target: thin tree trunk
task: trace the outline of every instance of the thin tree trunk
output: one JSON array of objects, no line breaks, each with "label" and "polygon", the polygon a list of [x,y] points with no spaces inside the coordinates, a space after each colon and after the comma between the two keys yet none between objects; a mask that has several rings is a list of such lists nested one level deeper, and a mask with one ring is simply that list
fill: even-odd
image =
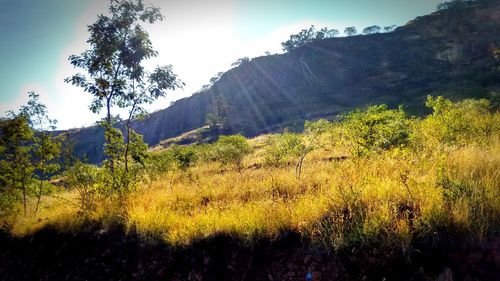
[{"label": "thin tree trunk", "polygon": [[24,213],[25,218],[27,214],[27,199],[26,188],[25,179],[23,178],[22,186],[23,196],[23,201]]},{"label": "thin tree trunk", "polygon": [[[42,153],[41,159],[39,165],[42,168],[40,168],[42,171],[40,177],[40,181],[38,193],[37,197],[37,201],[35,211],[35,215],[38,211],[41,200],[42,193],[43,187],[44,170],[45,162],[46,157],[47,157],[45,153]],[[46,144],[45,143],[45,141],[42,137],[43,144],[42,145]],[[40,130],[42,131],[42,127]]]},{"label": "thin tree trunk", "polygon": [[301,175],[302,168],[303,162],[307,154],[308,153],[304,153],[301,157],[296,166],[296,175],[297,179],[299,179]]},{"label": "thin tree trunk", "polygon": [[39,191],[37,197],[37,201],[36,206],[35,213],[37,213],[39,209],[39,205],[41,201],[42,192],[43,186],[43,179],[40,179]]},{"label": "thin tree trunk", "polygon": [[130,116],[129,119],[127,121],[127,126],[126,124],[127,130],[126,146],[125,151],[125,168],[127,173],[129,172],[128,167],[128,157],[130,141]]},{"label": "thin tree trunk", "polygon": [[137,103],[137,102],[135,99],[134,102],[128,116],[126,127],[127,127],[126,146],[125,151],[125,168],[127,173],[129,172],[128,167],[128,157],[130,142],[131,122],[131,118],[133,117]]},{"label": "thin tree trunk", "polygon": [[[110,114],[111,102],[111,97],[109,97],[106,102],[107,110],[107,126],[106,130],[111,130],[112,126],[111,113]],[[110,164],[109,162],[110,168],[110,170],[114,178],[114,158],[112,155],[110,158],[109,156]],[[111,146],[111,137],[108,133],[108,135],[106,138],[106,140],[107,144]]]}]

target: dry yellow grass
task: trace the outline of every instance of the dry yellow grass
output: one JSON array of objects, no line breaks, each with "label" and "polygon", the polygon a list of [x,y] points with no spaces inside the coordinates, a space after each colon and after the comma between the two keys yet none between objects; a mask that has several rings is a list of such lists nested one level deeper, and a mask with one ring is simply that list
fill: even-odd
[{"label": "dry yellow grass", "polygon": [[[492,141],[489,146],[474,146],[459,148],[441,154],[429,155],[419,155],[394,151],[359,159],[349,159],[342,162],[329,162],[321,160],[326,152],[318,152],[307,160],[304,172],[300,179],[295,178],[293,167],[272,169],[247,169],[241,175],[233,170],[221,172],[218,164],[202,164],[191,169],[190,176],[180,173],[171,174],[132,196],[128,207],[129,223],[145,234],[158,236],[174,244],[182,244],[220,232],[234,233],[248,239],[261,235],[272,237],[284,229],[296,230],[308,236],[328,241],[335,246],[345,242],[342,237],[353,231],[350,220],[360,220],[358,231],[366,237],[393,237],[406,243],[414,231],[426,231],[433,228],[435,224],[446,224],[438,219],[446,218],[446,223],[457,223],[472,231],[477,227],[487,228],[494,218],[488,217],[479,225],[471,212],[471,197],[460,198],[450,205],[445,199],[439,181],[440,166],[446,167],[446,176],[455,181],[484,189],[487,195],[480,198],[489,202],[479,202],[483,206],[493,206],[493,217],[499,214],[498,189],[500,158],[499,141]],[[323,237],[325,224],[325,218],[336,227],[332,237]],[[258,150],[254,157],[247,158],[247,167],[260,160]],[[344,233],[340,233],[343,227],[350,228]]]},{"label": "dry yellow grass", "polygon": [[[415,231],[425,232],[440,224],[454,223],[467,230],[483,233],[498,217],[500,210],[499,194],[500,142],[495,138],[486,146],[468,146],[433,155],[404,154],[392,151],[370,157],[332,162],[321,160],[325,151],[319,152],[307,159],[303,175],[297,180],[292,167],[274,168],[247,168],[241,174],[230,169],[222,171],[217,163],[200,164],[192,168],[188,174],[178,171],[163,174],[160,179],[150,184],[145,184],[129,198],[127,205],[127,225],[145,235],[163,239],[172,244],[183,244],[221,232],[237,235],[250,241],[256,237],[268,236],[273,237],[285,229],[298,231],[306,236],[331,246],[341,246],[349,239],[348,235],[361,235],[363,239],[382,237],[395,239],[405,244]],[[32,232],[49,223],[66,229],[78,223],[77,207],[67,201],[77,202],[75,191],[67,191],[57,195],[65,199],[45,198],[39,214],[24,217],[17,215],[12,232],[17,235]],[[443,191],[438,182],[443,176],[459,185],[471,185],[479,197],[463,196],[450,203],[444,198]],[[93,215],[94,219],[103,220],[108,214],[107,206],[103,203]],[[261,160],[258,152],[246,160],[247,167]]]},{"label": "dry yellow grass", "polygon": [[34,232],[48,224],[51,224],[61,228],[69,228],[74,221],[71,219],[77,217],[78,207],[76,204],[77,200],[77,193],[74,191],[68,191],[64,192],[59,192],[56,196],[48,197],[44,197],[41,201],[40,207],[37,213],[35,213],[36,199],[31,199],[28,203],[28,216],[24,216],[19,213],[13,215],[7,219],[14,222],[11,231],[14,236],[21,236]]},{"label": "dry yellow grass", "polygon": [[[221,168],[220,164],[200,162],[187,171],[177,170],[165,172],[154,182],[142,184],[138,190],[130,194],[126,206],[127,215],[125,222],[128,228],[137,230],[142,235],[158,238],[175,245],[181,245],[222,232],[238,236],[250,242],[257,237],[274,237],[284,230],[297,231],[314,242],[331,247],[341,247],[352,242],[365,242],[380,240],[405,246],[415,237],[447,230],[483,237],[492,229],[497,229],[500,218],[500,136],[497,132],[477,145],[475,141],[468,145],[448,146],[422,151],[398,148],[367,156],[332,160],[332,156],[342,156],[345,152],[339,147],[325,145],[307,156],[301,178],[296,177],[293,165],[279,168],[268,168],[263,166],[263,150],[267,136],[262,136],[250,141],[254,149],[252,154],[245,158],[243,171],[240,173],[230,167]],[[51,224],[64,228],[77,228],[82,216],[71,202],[77,202],[75,192],[70,190],[57,194],[65,200],[45,198],[40,213],[25,218],[18,215],[13,221],[13,231],[17,236],[31,232],[47,224]],[[90,218],[106,222],[110,216],[109,204],[102,201]]]}]

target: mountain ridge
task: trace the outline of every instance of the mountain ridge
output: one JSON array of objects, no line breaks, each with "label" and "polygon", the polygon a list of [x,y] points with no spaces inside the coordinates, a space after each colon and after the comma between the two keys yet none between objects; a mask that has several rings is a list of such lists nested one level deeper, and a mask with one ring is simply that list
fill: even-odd
[{"label": "mountain ridge", "polygon": [[[299,130],[305,120],[324,118],[331,119],[354,108],[383,103],[393,107],[404,104],[412,114],[422,114],[425,110],[422,105],[427,94],[438,94],[457,99],[469,97],[486,97],[488,92],[499,87],[498,61],[492,54],[500,45],[500,3],[490,3],[486,5],[476,5],[457,11],[440,11],[417,18],[389,33],[333,38],[316,41],[283,54],[258,57],[226,72],[208,89],[177,101],[166,109],[152,113],[144,120],[134,120],[132,127],[139,133],[144,135],[145,142],[152,146],[164,139],[175,137],[204,126],[211,106],[217,97],[222,97],[228,104],[226,131],[250,136],[277,131],[287,128]],[[75,141],[75,151],[80,157],[86,155],[89,161],[96,163],[103,160],[102,145],[104,139],[102,129],[94,127],[69,131]]]}]

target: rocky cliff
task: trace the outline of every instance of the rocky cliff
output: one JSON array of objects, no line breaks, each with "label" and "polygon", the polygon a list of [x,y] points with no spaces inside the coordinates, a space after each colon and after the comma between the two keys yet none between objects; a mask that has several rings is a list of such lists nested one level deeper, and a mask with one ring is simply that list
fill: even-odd
[{"label": "rocky cliff", "polygon": [[[305,119],[332,118],[356,107],[384,103],[392,107],[404,104],[412,114],[424,113],[423,103],[427,94],[442,95],[457,99],[467,97],[485,97],[490,91],[500,87],[499,62],[492,53],[500,46],[500,3],[492,0],[486,4],[477,4],[465,9],[442,11],[419,17],[390,33],[386,33],[326,39],[309,44],[285,54],[259,57],[228,71],[209,89],[178,101],[164,110],[153,113],[146,120],[134,122],[133,127],[142,134],[148,144],[155,145],[163,139],[170,138],[203,126],[211,105],[217,97],[222,97],[228,104],[227,128],[231,132],[252,136],[285,128],[300,129]],[[96,127],[73,132],[77,141],[76,151],[81,155],[86,154],[93,163],[102,160],[102,133]]]}]

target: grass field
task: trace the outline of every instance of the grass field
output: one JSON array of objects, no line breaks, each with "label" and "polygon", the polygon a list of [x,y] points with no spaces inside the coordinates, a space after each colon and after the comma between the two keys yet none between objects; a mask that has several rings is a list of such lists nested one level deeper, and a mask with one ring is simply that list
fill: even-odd
[{"label": "grass field", "polygon": [[[265,135],[249,140],[251,152],[244,157],[240,168],[202,157],[186,168],[173,167],[153,174],[146,173],[135,190],[128,195],[122,212],[118,212],[108,197],[96,195],[96,202],[92,210],[84,212],[78,206],[79,193],[70,186],[42,199],[42,209],[36,214],[32,211],[25,217],[19,214],[4,218],[10,225],[12,234],[22,236],[49,224],[65,230],[78,230],[84,221],[93,220],[109,224],[118,221],[145,237],[160,239],[174,245],[183,245],[219,233],[227,233],[250,243],[256,239],[266,237],[273,238],[285,231],[295,231],[315,245],[338,249],[349,245],[377,243],[411,248],[414,239],[445,235],[472,241],[485,238],[499,229],[500,221],[500,148],[499,113],[478,111],[466,103],[451,105],[446,113],[430,115],[426,119],[405,118],[411,131],[406,144],[380,149],[373,147],[359,155],[354,153],[346,135],[347,121],[317,135],[315,147],[305,156],[302,173],[298,177],[295,166],[300,157],[291,156],[280,165],[268,165],[266,160],[272,141],[281,136]],[[195,147],[198,155],[207,149],[207,145]],[[306,131],[298,137],[308,138]],[[468,110],[469,114],[460,114],[464,110]],[[168,150],[156,154],[168,154]]]}]

